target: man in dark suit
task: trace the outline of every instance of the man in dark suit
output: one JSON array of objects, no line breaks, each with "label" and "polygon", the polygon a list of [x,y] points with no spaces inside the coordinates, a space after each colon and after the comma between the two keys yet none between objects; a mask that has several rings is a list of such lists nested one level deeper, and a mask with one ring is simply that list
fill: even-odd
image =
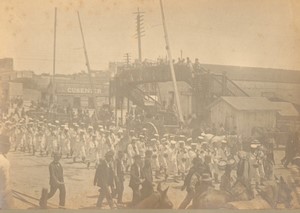
[{"label": "man in dark suit", "polygon": [[108,151],[105,155],[105,160],[101,160],[96,170],[96,171],[94,179],[94,185],[96,185],[100,187],[99,192],[100,192],[97,203],[97,207],[101,208],[104,199],[105,197],[107,201],[111,209],[112,209],[116,208],[113,202],[111,189],[115,188],[114,187],[114,171],[112,165],[112,164],[114,153],[113,151]]},{"label": "man in dark suit", "polygon": [[146,150],[145,154],[145,158],[144,163],[142,170],[142,177],[145,179],[143,183],[142,182],[141,195],[141,200],[142,200],[149,196],[153,193],[154,189],[153,188],[153,176],[151,162],[152,158],[152,154],[153,154],[151,150]]},{"label": "man in dark suit", "polygon": [[132,202],[132,206],[134,206],[139,203],[141,197],[140,190],[140,186],[142,182],[142,177],[141,170],[142,160],[140,155],[135,155],[134,158],[134,162],[131,167],[130,174],[130,176],[129,187],[132,188],[133,193]]},{"label": "man in dark suit", "polygon": [[66,191],[64,181],[63,172],[63,168],[59,161],[60,161],[61,157],[61,154],[55,151],[53,155],[54,159],[50,164],[49,166],[50,178],[50,191],[47,195],[47,198],[45,199],[42,194],[42,197],[40,203],[40,205],[44,202],[52,197],[53,197],[57,190],[58,188],[59,190],[59,206],[63,207],[64,206],[65,206]]},{"label": "man in dark suit", "polygon": [[123,197],[124,187],[124,183],[125,177],[124,179],[125,173],[125,166],[123,160],[124,162],[124,156],[125,156],[123,151],[119,151],[118,154],[118,156],[115,162],[115,166],[116,170],[115,172],[116,180],[115,178],[116,186],[117,198],[117,202],[118,204],[122,204],[123,203],[122,199]]}]

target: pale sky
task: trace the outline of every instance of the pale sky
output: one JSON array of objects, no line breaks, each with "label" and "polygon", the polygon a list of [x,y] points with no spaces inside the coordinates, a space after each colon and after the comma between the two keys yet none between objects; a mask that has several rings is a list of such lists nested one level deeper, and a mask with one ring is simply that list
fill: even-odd
[{"label": "pale sky", "polygon": [[[145,12],[144,23],[146,36],[142,38],[143,57],[156,60],[159,56],[166,57],[165,43],[161,18],[159,0],[0,0],[0,39],[1,43],[0,58],[7,57],[14,57],[15,70],[32,70],[38,73],[52,73],[54,9],[57,6],[57,26],[56,73],[71,73],[86,70],[83,48],[76,11],[80,11],[90,62],[92,69],[107,69],[109,61],[124,61],[123,57],[126,52],[130,53],[132,58],[137,58],[137,41],[134,37],[135,31],[135,12],[138,7]],[[180,56],[181,49],[184,57],[197,58],[203,63],[258,67],[265,67],[300,70],[300,1],[296,0],[164,0],[165,13],[172,52],[174,59]]]}]

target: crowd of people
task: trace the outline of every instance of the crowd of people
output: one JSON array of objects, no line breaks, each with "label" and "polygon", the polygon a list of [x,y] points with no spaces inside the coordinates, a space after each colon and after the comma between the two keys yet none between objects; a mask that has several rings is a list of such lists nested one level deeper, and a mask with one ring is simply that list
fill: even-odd
[{"label": "crowd of people", "polygon": [[[222,125],[218,131],[203,130],[197,135],[172,134],[168,133],[162,134],[150,131],[146,128],[133,129],[124,127],[118,127],[107,125],[84,123],[63,123],[58,120],[47,120],[42,116],[38,118],[32,118],[26,115],[17,119],[12,115],[1,119],[1,134],[9,136],[11,150],[25,152],[46,157],[51,155],[55,159],[50,165],[50,175],[52,183],[47,199],[53,196],[58,188],[61,194],[60,205],[65,206],[65,191],[61,164],[59,162],[60,158],[69,159],[74,162],[80,161],[89,169],[95,169],[94,185],[100,187],[97,207],[102,207],[105,198],[111,208],[116,208],[116,204],[112,199],[116,199],[118,205],[123,204],[123,192],[126,187],[124,184],[126,175],[130,176],[129,186],[132,190],[132,206],[136,205],[152,193],[155,181],[159,181],[183,183],[181,190],[186,190],[187,194],[179,208],[184,209],[189,205],[199,190],[199,181],[224,191],[230,191],[235,181],[240,181],[249,187],[254,198],[257,194],[256,189],[267,180],[274,179],[274,141],[271,137],[263,141],[253,139],[250,143],[245,145],[234,131],[230,134],[225,131]],[[287,148],[286,157],[281,161],[286,167],[298,153],[296,147],[299,147],[299,136],[296,132],[290,139]],[[294,152],[291,157],[291,148]]]}]

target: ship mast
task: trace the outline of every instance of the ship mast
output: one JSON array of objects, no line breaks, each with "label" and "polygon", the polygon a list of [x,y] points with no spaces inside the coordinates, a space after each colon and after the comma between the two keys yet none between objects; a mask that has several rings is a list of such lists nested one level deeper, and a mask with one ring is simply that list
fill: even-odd
[{"label": "ship mast", "polygon": [[95,112],[95,116],[96,120],[98,120],[97,109],[97,105],[96,107],[97,101],[96,103],[95,89],[92,78],[91,73],[90,65],[88,56],[86,48],[85,40],[82,27],[80,16],[79,12],[77,10],[78,19],[80,27],[80,28],[82,39],[84,51],[86,62],[87,69],[88,71],[89,81],[91,86],[92,92],[93,103]]},{"label": "ship mast", "polygon": [[57,17],[57,8],[55,8],[54,15],[54,41],[53,46],[54,44],[53,51],[53,66],[52,83],[52,104],[54,104],[55,92],[55,79],[56,63],[56,33]]},{"label": "ship mast", "polygon": [[161,10],[162,19],[164,31],[165,36],[166,48],[168,55],[169,60],[169,64],[171,72],[174,89],[175,96],[177,108],[177,111],[179,119],[182,123],[184,123],[184,119],[183,118],[181,104],[180,102],[178,90],[176,77],[174,69],[173,60],[172,58],[171,49],[168,36],[166,23],[165,18],[163,5],[162,0],[160,0],[160,4]]}]

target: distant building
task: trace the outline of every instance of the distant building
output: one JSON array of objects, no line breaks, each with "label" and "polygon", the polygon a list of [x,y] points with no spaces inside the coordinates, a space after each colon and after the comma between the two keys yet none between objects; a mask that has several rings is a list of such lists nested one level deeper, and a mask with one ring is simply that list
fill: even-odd
[{"label": "distant building", "polygon": [[39,99],[40,95],[39,93],[38,96],[37,96],[32,95],[40,92],[38,91],[33,91],[33,90],[37,89],[32,87],[33,85],[32,83],[28,83],[28,81],[32,80],[34,76],[34,72],[29,70],[14,70],[13,63],[13,59],[11,58],[3,58],[5,59],[0,59],[0,80],[1,84],[0,93],[1,101],[5,101],[10,100],[16,98],[21,98],[25,101],[29,101],[30,102]]},{"label": "distant building", "polygon": [[201,64],[201,66],[208,70],[214,73],[221,73],[226,72],[227,76],[237,84],[241,88],[251,96],[261,96],[269,98],[279,98],[284,101],[292,103],[300,106],[300,70],[295,70],[277,69],[271,68],[249,67],[232,66],[228,65]]},{"label": "distant building", "polygon": [[300,117],[299,113],[293,104],[286,102],[272,102],[272,104],[280,111],[278,111],[276,116],[277,120],[277,128],[283,131],[290,130],[296,130],[300,128]]},{"label": "distant building", "polygon": [[5,71],[13,71],[14,69],[13,63],[13,59],[11,58],[3,58],[1,59],[0,60],[0,72]]},{"label": "distant building", "polygon": [[110,62],[109,65],[109,72],[111,76],[111,77],[115,76],[115,75],[118,71],[118,69],[124,67],[126,64],[123,62]]},{"label": "distant building", "polygon": [[[55,97],[54,102],[61,106],[65,107],[70,106],[74,108],[94,108],[93,101],[93,92],[92,87],[90,83],[89,74],[82,72],[70,75],[56,75],[54,81],[55,93]],[[96,98],[96,104],[98,107],[104,104],[108,104],[109,94],[109,72],[101,71],[92,71],[91,75],[94,88],[94,94]],[[50,100],[53,92],[52,85],[52,81],[47,90],[47,95],[48,101]]]},{"label": "distant building", "polygon": [[249,137],[252,133],[252,129],[258,127],[267,128],[271,129],[276,127],[276,114],[278,111],[278,107],[274,106],[273,102],[269,101],[267,98],[261,97],[221,97],[209,106],[210,112],[210,118],[211,122],[218,126],[222,124],[229,131],[236,129],[238,133],[245,137]]}]

